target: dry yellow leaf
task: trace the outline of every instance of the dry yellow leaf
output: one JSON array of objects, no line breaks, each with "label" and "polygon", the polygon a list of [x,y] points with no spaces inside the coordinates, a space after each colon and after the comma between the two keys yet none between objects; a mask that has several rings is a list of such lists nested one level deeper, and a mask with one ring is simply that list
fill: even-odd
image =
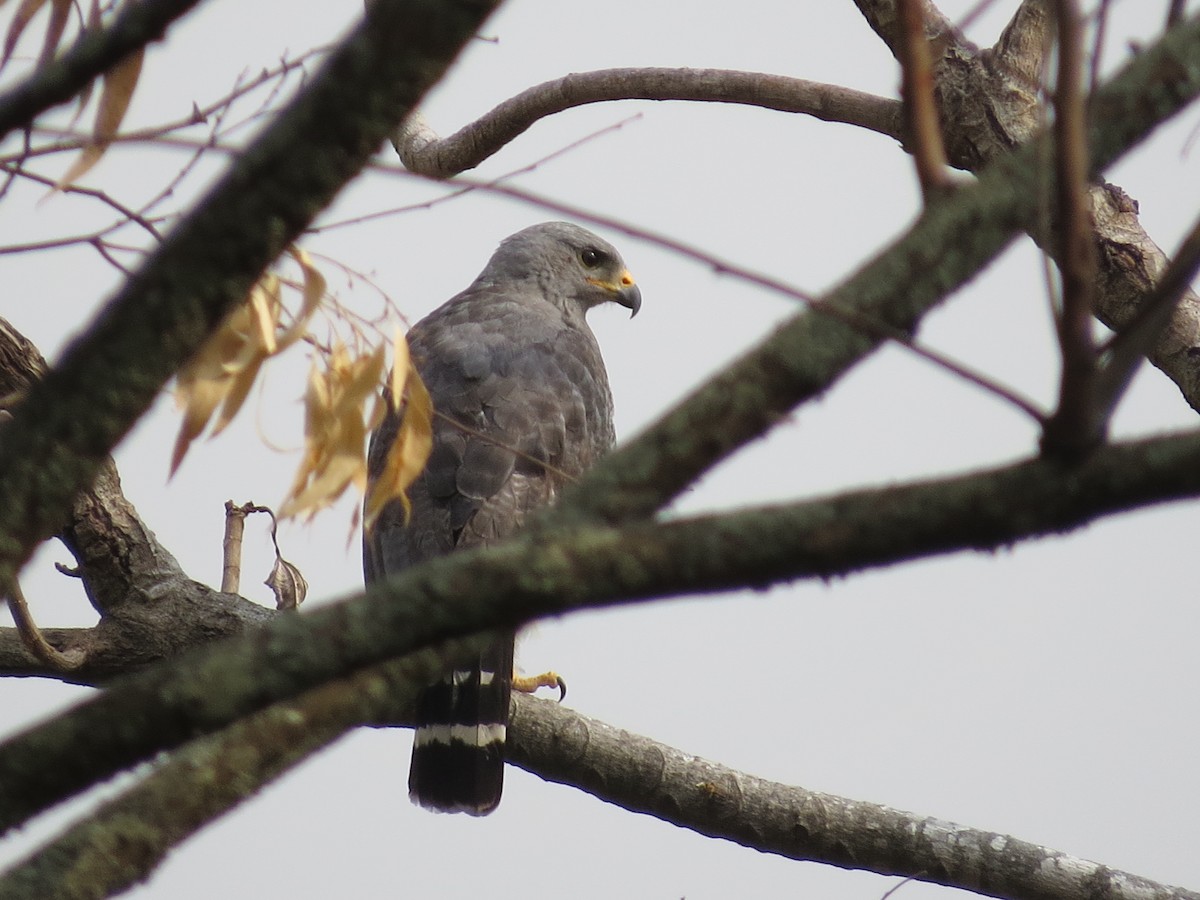
[{"label": "dry yellow leaf", "polygon": [[39,68],[44,66],[52,60],[60,42],[70,16],[73,0],[51,0],[51,15],[43,41],[43,47],[37,63]]},{"label": "dry yellow leaf", "polygon": [[5,37],[3,52],[3,58],[0,62],[0,66],[7,64],[16,45],[28,24],[44,4],[45,0],[23,0],[15,13]]},{"label": "dry yellow leaf", "polygon": [[279,347],[283,350],[300,339],[305,333],[308,322],[326,292],[326,279],[312,263],[307,253],[299,247],[290,247],[287,252],[301,268],[303,280],[301,309],[292,326],[279,337]]},{"label": "dry yellow leaf", "polygon": [[[73,128],[90,101],[94,84],[94,80],[87,83],[77,96],[75,109],[69,126]],[[92,0],[83,29],[84,33],[98,29],[101,24],[101,15],[100,0]]]},{"label": "dry yellow leaf", "polygon": [[292,486],[280,513],[282,517],[301,516],[309,517],[336,500],[351,484],[364,492],[367,478],[365,450],[367,431],[364,414],[368,401],[375,395],[383,373],[384,351],[382,347],[354,359],[343,344],[337,344],[326,362],[324,370],[315,361],[306,393],[305,453]]},{"label": "dry yellow leaf", "polygon": [[[220,411],[213,425],[212,436],[221,433],[241,409],[265,361],[302,336],[324,290],[324,280],[304,257],[301,267],[306,267],[304,297],[301,311],[286,330],[281,322],[285,310],[280,279],[272,273],[267,273],[255,284],[245,302],[231,313],[223,325],[180,372],[177,378],[176,397],[185,412],[172,454],[171,473],[175,472],[193,441],[202,433],[220,406]],[[298,251],[288,251],[299,260]]]},{"label": "dry yellow leaf", "polygon": [[[396,355],[390,387],[392,403],[397,410],[403,405],[403,413],[397,435],[386,456],[383,470],[377,474],[367,493],[364,516],[364,527],[370,531],[388,503],[394,499],[399,500],[407,517],[411,512],[411,505],[406,492],[424,468],[432,448],[432,424],[433,408],[429,393],[411,361],[406,341],[398,334]],[[396,371],[403,363],[404,373],[398,377]]]},{"label": "dry yellow leaf", "polygon": [[411,356],[408,343],[406,338],[397,328],[393,344],[393,364],[389,388],[390,392],[389,399],[394,410],[398,410],[403,399],[408,375],[412,369]]},{"label": "dry yellow leaf", "polygon": [[75,182],[94,166],[104,154],[115,135],[126,113],[139,77],[144,57],[144,47],[132,53],[116,65],[102,77],[103,83],[91,140],[82,150],[77,159],[55,186],[58,191]]}]

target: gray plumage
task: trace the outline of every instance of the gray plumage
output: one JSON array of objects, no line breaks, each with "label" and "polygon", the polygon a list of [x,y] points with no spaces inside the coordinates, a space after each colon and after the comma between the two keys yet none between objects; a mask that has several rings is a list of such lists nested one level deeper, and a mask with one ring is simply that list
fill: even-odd
[{"label": "gray plumage", "polygon": [[[472,285],[415,325],[408,335],[411,354],[434,403],[433,449],[425,470],[410,489],[411,517],[407,525],[398,501],[389,505],[364,541],[364,569],[368,583],[447,552],[496,542],[518,530],[530,512],[555,501],[565,482],[583,474],[613,444],[612,399],[598,344],[584,317],[590,308],[611,300],[638,312],[641,296],[616,249],[592,233],[568,223],[552,222],[530,227],[505,239]],[[499,801],[503,748],[493,728],[506,724],[512,644],[507,638],[478,660],[458,660],[445,681],[427,691],[418,717],[428,728],[418,735],[409,788],[416,802],[438,809],[485,814]],[[401,419],[389,416],[372,435],[368,460],[371,475],[380,471]],[[455,742],[456,759],[439,759],[434,754]],[[480,728],[474,738],[459,726]],[[493,674],[498,687],[488,692]]]}]

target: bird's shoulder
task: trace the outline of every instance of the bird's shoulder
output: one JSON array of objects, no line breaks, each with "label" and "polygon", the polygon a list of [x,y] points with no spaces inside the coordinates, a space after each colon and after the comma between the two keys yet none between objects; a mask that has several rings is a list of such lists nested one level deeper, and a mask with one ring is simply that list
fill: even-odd
[{"label": "bird's shoulder", "polygon": [[480,390],[490,381],[533,382],[546,390],[561,382],[585,387],[604,377],[603,363],[595,337],[586,325],[570,320],[555,305],[531,292],[481,282],[448,301],[413,327],[408,336],[412,355],[433,396],[452,403],[465,389]]}]

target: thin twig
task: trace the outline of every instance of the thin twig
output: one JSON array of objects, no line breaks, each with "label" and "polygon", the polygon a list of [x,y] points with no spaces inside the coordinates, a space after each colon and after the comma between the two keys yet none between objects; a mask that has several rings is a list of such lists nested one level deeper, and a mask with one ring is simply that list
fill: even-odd
[{"label": "thin twig", "polygon": [[[94,198],[107,205],[120,214],[128,221],[138,225],[150,234],[156,241],[160,241],[162,237],[155,224],[155,220],[145,217],[145,210],[138,212],[118,201],[102,190],[74,185],[65,185],[58,189],[63,193],[75,194]],[[53,188],[58,183],[54,180],[10,163],[0,163],[0,170],[7,172],[12,177],[18,176],[42,185]],[[125,223],[121,222],[109,227],[104,233],[110,232]]]},{"label": "thin twig", "polygon": [[935,83],[929,43],[925,33],[924,0],[898,0],[898,19],[902,33],[899,42],[902,77],[901,94],[919,182],[926,202],[952,185],[942,135],[934,92]]},{"label": "thin twig", "polygon": [[721,258],[672,237],[548,198],[513,186],[477,181],[476,188],[533,205],[570,219],[586,222],[626,234],[707,266],[717,273],[730,276],[808,305],[812,309],[857,328],[863,333],[892,341],[914,355],[979,387],[1023,412],[1039,424],[1045,423],[1046,415],[1035,403],[1016,392],[940,352],[919,344],[908,334],[887,324],[847,309],[820,303],[815,297],[781,280]]},{"label": "thin twig", "polygon": [[1082,26],[1076,0],[1055,0],[1060,50],[1055,94],[1056,114],[1054,123],[1060,269],[1062,276],[1062,301],[1058,322],[1062,369],[1058,408],[1044,430],[1042,445],[1043,453],[1071,457],[1085,453],[1102,440],[1106,422],[1100,415],[1094,398],[1097,358],[1092,337],[1097,264],[1089,202],[1089,165],[1086,129],[1086,109],[1082,89]]},{"label": "thin twig", "polygon": [[24,646],[38,661],[57,672],[68,672],[81,666],[86,661],[86,654],[80,649],[64,652],[60,651],[48,643],[33,619],[24,595],[17,580],[13,579],[9,584],[7,590],[7,602],[19,635]]},{"label": "thin twig", "polygon": [[1088,81],[1088,90],[1089,94],[1095,91],[1100,82],[1100,74],[1103,46],[1107,30],[1111,0],[1101,0],[1095,14],[1095,27],[1090,64],[1090,69]]}]

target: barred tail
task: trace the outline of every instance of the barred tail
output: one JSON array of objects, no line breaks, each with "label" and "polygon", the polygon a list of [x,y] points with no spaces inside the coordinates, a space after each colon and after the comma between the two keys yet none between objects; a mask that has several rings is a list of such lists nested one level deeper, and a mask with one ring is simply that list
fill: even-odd
[{"label": "barred tail", "polygon": [[416,729],[408,790],[414,803],[436,811],[461,812],[482,817],[497,807],[502,793],[504,748],[513,666],[514,638],[509,636],[491,645],[477,658],[456,667],[440,681],[423,690],[417,701]]}]

